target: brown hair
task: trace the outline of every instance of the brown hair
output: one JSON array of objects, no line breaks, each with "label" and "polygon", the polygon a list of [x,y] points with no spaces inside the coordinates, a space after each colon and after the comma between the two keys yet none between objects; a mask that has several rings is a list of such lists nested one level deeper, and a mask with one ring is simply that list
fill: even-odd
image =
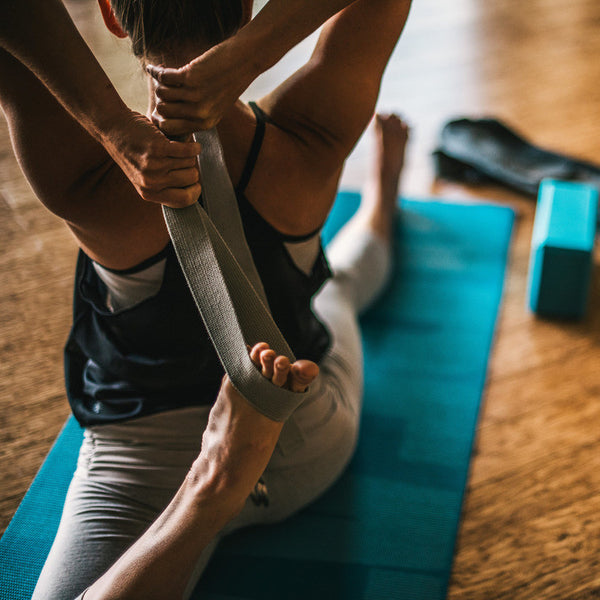
[{"label": "brown hair", "polygon": [[164,52],[191,43],[203,42],[212,46],[235,34],[242,24],[243,14],[242,0],[111,0],[113,10],[123,29],[130,37],[134,54],[139,57],[145,57],[148,52]]}]

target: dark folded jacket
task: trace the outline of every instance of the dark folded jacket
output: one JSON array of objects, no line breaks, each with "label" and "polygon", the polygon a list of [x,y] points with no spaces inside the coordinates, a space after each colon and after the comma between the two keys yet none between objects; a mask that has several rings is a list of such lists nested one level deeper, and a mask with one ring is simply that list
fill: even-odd
[{"label": "dark folded jacket", "polygon": [[545,178],[585,182],[600,188],[600,167],[578,159],[539,148],[526,140],[499,120],[491,118],[475,119],[461,118],[447,122],[441,131],[440,144],[433,154],[438,175],[442,177],[470,183],[499,183],[529,195],[536,195],[541,180]]}]

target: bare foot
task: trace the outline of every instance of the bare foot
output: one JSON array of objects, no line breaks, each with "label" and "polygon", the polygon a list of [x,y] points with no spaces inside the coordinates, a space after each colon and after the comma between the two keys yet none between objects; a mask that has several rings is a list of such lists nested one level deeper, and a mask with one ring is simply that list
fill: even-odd
[{"label": "bare foot", "polygon": [[404,163],[406,145],[409,131],[407,124],[397,114],[384,115],[376,114],[374,123],[376,139],[375,158],[374,163],[375,171],[385,184],[388,181],[397,185]]},{"label": "bare foot", "polygon": [[405,151],[408,138],[408,126],[396,115],[381,115],[377,114],[374,121],[375,133],[375,154],[370,177],[366,183],[360,208],[357,216],[360,221],[367,224],[369,228],[386,241],[391,240],[400,177],[404,163]]},{"label": "bare foot", "polygon": [[284,356],[277,356],[267,343],[262,342],[249,349],[251,360],[264,376],[271,380],[274,385],[300,393],[305,391],[319,373],[319,368],[314,362],[306,360],[298,360],[291,364],[288,358]]},{"label": "bare foot", "polygon": [[[266,468],[282,430],[283,423],[272,420],[258,412],[232,385],[230,379],[225,376],[216,401],[210,413],[208,425],[203,435],[201,451],[188,476],[188,481],[198,488],[206,498],[218,498],[219,514],[214,517],[218,520],[225,519],[224,524],[239,512]],[[297,392],[303,392],[318,375],[319,367],[312,361],[300,360],[291,364],[287,357],[278,355],[265,343],[259,343],[249,350],[252,361],[273,384]]]}]

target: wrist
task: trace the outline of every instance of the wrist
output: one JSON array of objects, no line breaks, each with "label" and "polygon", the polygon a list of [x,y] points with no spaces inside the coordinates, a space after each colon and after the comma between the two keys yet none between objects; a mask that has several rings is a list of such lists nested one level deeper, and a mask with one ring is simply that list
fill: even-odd
[{"label": "wrist", "polygon": [[223,64],[228,65],[230,70],[234,73],[244,90],[260,75],[270,67],[266,50],[262,47],[265,33],[252,27],[253,21],[213,49],[221,53]]},{"label": "wrist", "polygon": [[95,138],[104,145],[112,139],[115,130],[119,130],[124,124],[130,122],[132,117],[132,111],[120,98],[109,82],[105,91],[104,98],[96,100],[93,105],[89,107],[84,125]]},{"label": "wrist", "polygon": [[246,62],[246,67],[254,79],[277,63],[294,45],[274,24],[269,18],[262,18],[259,14],[230,39],[237,47]]},{"label": "wrist", "polygon": [[104,147],[114,159],[114,152],[119,152],[125,137],[130,130],[132,123],[135,119],[135,113],[128,107],[124,104],[107,107],[96,114],[90,114],[90,132]]}]

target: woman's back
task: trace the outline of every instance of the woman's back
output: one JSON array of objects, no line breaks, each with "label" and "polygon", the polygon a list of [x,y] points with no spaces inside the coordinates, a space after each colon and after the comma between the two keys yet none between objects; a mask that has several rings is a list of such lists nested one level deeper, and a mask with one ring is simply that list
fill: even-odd
[{"label": "woman's back", "polygon": [[[286,131],[268,118],[260,150],[244,195],[257,212],[278,231],[288,236],[304,236],[317,231],[324,221],[335,196],[342,163],[332,152],[330,158],[314,144],[306,143],[295,133]],[[97,171],[93,169],[79,179],[79,188],[70,193],[62,216],[72,228],[84,250],[99,263],[110,268],[128,269],[156,254],[167,244],[168,237],[160,206],[141,201],[137,193],[114,164],[107,167],[99,181]],[[227,167],[234,187],[239,183],[254,137],[256,122],[253,111],[246,105],[239,101],[224,117],[218,127]],[[74,216],[68,207],[83,205],[93,210],[93,219],[78,209]]]},{"label": "woman's back", "polygon": [[[78,259],[74,295],[74,322],[65,350],[67,394],[74,413],[80,422],[85,426],[118,421],[183,407],[212,404],[218,392],[224,372],[191,296],[171,242],[167,244],[159,253],[125,270],[108,269],[93,261],[82,251]],[[267,118],[254,104],[251,108],[256,115],[256,127],[235,190],[247,240],[264,287],[271,312],[285,338],[295,354],[318,363],[329,346],[329,334],[311,310],[311,299],[330,274],[320,243],[318,230],[307,236],[296,237],[280,233],[259,214],[245,196],[246,186],[252,181],[265,137]]]},{"label": "woman's back", "polygon": [[[247,198],[260,215],[284,234],[305,235],[322,225],[331,206],[344,161],[373,114],[382,73],[406,20],[409,3],[396,0],[358,0],[326,23],[314,53],[308,63],[258,103],[270,118],[257,164],[247,190]],[[0,51],[0,76],[12,84],[0,90],[2,105],[7,115],[14,143],[23,168],[41,201],[66,221],[86,253],[99,263],[110,268],[125,269],[140,263],[164,248],[168,240],[159,205],[143,200],[118,166],[102,147],[62,107],[38,79],[7,52]],[[226,111],[218,126],[229,172],[234,183],[238,181],[253,138],[255,119],[249,107],[238,101]],[[179,169],[183,182],[195,165],[191,158],[187,169]],[[161,176],[149,169],[149,178]],[[169,118],[161,118],[168,131]],[[189,57],[197,55],[192,47]]]}]

